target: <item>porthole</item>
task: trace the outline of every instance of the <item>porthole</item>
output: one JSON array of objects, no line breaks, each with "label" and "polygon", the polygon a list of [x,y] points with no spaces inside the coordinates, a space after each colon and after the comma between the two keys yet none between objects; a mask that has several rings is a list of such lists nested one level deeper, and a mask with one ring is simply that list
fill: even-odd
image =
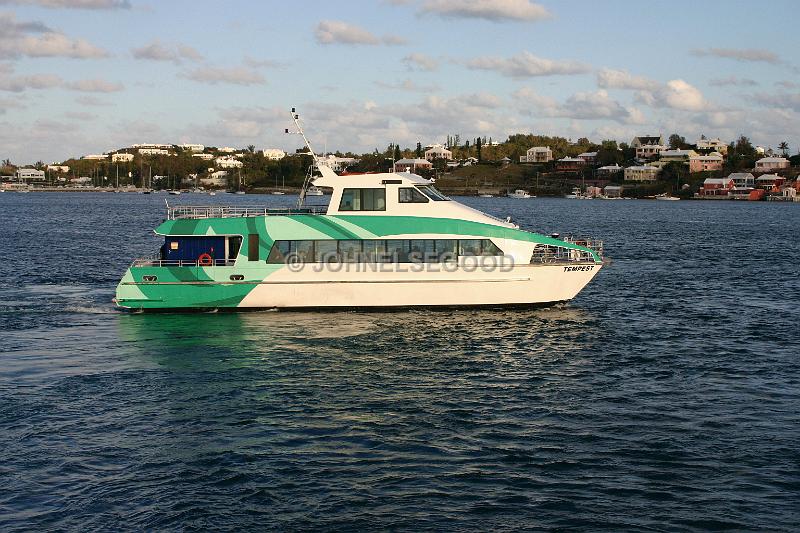
[{"label": "porthole", "polygon": [[229,276],[229,279],[232,281],[242,281],[244,278],[244,276],[240,274],[233,274]]},{"label": "porthole", "polygon": [[142,280],[145,282],[154,282],[158,280],[157,276],[151,275],[146,275],[142,277]]}]

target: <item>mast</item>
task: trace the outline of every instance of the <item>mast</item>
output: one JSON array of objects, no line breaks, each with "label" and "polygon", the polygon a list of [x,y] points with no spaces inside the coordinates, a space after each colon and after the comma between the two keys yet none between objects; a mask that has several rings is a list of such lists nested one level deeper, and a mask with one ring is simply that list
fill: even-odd
[{"label": "mast", "polygon": [[[324,163],[320,159],[315,152],[306,136],[300,123],[299,114],[296,113],[296,109],[293,107],[290,114],[297,130],[296,132],[290,132],[288,128],[285,129],[285,133],[299,133],[302,137],[307,148],[314,161],[314,164],[320,173],[325,178],[331,178],[337,176],[335,172]],[[303,183],[298,200],[298,207],[302,207],[305,199],[307,189],[314,180],[313,173],[313,169],[310,169]]]}]

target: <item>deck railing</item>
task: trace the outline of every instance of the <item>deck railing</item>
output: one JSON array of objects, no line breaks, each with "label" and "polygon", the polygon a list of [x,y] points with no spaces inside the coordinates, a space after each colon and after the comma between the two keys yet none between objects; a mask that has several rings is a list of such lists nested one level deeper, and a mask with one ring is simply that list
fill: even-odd
[{"label": "deck railing", "polygon": [[205,261],[193,260],[165,260],[157,258],[138,258],[133,261],[131,267],[199,267],[222,266],[233,266],[236,259],[214,259]]},{"label": "deck railing", "polygon": [[[531,259],[531,263],[595,263],[596,259],[592,253],[588,251],[565,247],[565,246],[541,244],[534,249]],[[578,239],[566,237],[562,240],[566,243],[573,244],[587,248],[597,253],[602,260],[603,252],[603,242],[598,240],[586,239]]]},{"label": "deck railing", "polygon": [[168,206],[167,211],[167,220],[188,219],[231,218],[265,216],[295,215],[302,214],[326,214],[327,206],[310,206],[298,208],[294,207],[279,207],[275,208],[247,206]]}]

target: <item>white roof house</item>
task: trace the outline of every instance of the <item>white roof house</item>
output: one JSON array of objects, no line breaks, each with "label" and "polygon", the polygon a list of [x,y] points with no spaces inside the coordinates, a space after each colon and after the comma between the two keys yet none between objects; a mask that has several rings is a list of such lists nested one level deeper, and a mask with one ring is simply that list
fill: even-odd
[{"label": "white roof house", "polygon": [[781,157],[765,157],[756,161],[755,168],[756,170],[761,171],[788,168],[790,164],[787,158]]},{"label": "white roof house", "polygon": [[234,158],[230,157],[219,157],[215,159],[215,164],[220,168],[243,168],[243,163]]},{"label": "white roof house", "polygon": [[31,168],[19,168],[16,173],[19,180],[38,181],[45,181],[45,171]]},{"label": "white roof house", "polygon": [[111,162],[129,162],[134,160],[134,154],[126,153],[116,153],[111,155]]},{"label": "white roof house", "polygon": [[265,158],[275,161],[280,160],[287,156],[284,150],[273,148],[263,149],[262,153]]},{"label": "white roof house", "polygon": [[203,152],[205,148],[205,146],[201,144],[182,144],[178,146],[184,150],[185,150],[193,152]]},{"label": "white roof house", "polygon": [[319,156],[319,161],[326,166],[335,172],[345,171],[349,167],[357,164],[361,161],[355,158],[343,157],[339,157],[332,154],[325,156]]},{"label": "white roof house", "polygon": [[144,155],[169,155],[170,153],[168,149],[162,148],[138,148],[139,154]]},{"label": "white roof house", "polygon": [[608,165],[597,168],[597,173],[601,174],[605,173],[606,174],[611,174],[619,172],[624,168],[615,163],[614,165]]},{"label": "white roof house", "polygon": [[543,147],[539,146],[537,147],[532,147],[527,150],[526,156],[520,156],[520,163],[545,163],[553,160],[553,153],[550,147]]},{"label": "white roof house", "polygon": [[80,159],[87,160],[103,160],[108,159],[108,155],[106,154],[89,154],[84,156]]},{"label": "white roof house", "polygon": [[452,158],[452,152],[440,144],[434,144],[427,149],[424,153],[424,158],[430,161],[437,158],[449,160],[453,159]]},{"label": "white roof house", "polygon": [[227,185],[227,181],[228,171],[217,171],[210,174],[206,177],[200,179],[200,183],[204,185],[211,186],[223,186]]},{"label": "white roof house", "polygon": [[48,164],[47,169],[54,172],[64,173],[68,173],[70,171],[70,167],[65,165],[58,165],[52,164],[54,165],[49,165]]},{"label": "white roof house", "polygon": [[201,160],[210,160],[214,158],[214,154],[202,153],[193,153],[192,156],[193,158],[197,158]]},{"label": "white roof house", "polygon": [[408,159],[410,158],[406,158],[395,161],[395,168],[397,172],[415,172],[418,168],[429,169],[432,167],[432,163],[426,159],[418,158]]},{"label": "white roof house", "polygon": [[749,173],[731,173],[727,178],[733,180],[735,187],[752,187],[755,183],[755,179],[753,174]]}]

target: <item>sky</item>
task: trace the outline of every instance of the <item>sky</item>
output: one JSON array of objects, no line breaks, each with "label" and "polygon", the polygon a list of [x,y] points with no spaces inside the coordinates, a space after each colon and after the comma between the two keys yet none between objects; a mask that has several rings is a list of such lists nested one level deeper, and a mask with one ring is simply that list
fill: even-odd
[{"label": "sky", "polygon": [[680,133],[691,142],[704,135],[730,141],[743,134],[767,148],[786,140],[794,154],[800,145],[800,40],[794,22],[800,5],[791,0],[651,3],[638,1],[408,0],[296,1],[0,0],[0,158],[19,164],[61,161],[70,157],[109,151],[136,143],[196,143],[219,146],[295,149],[301,145],[299,137],[283,133],[290,126],[289,109],[296,106],[315,150],[366,152],[395,142],[404,147],[442,142],[451,134],[468,140],[481,135],[501,141],[514,132],[628,142],[636,135]]}]

